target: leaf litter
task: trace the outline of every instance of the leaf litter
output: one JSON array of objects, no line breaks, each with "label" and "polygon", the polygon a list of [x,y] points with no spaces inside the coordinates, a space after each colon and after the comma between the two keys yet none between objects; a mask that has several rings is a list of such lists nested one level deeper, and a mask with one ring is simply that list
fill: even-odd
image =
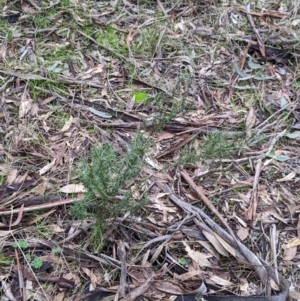
[{"label": "leaf litter", "polygon": [[[289,298],[300,299],[298,266],[299,228],[299,94],[298,3],[291,1],[280,3],[266,1],[248,5],[244,3],[193,1],[127,1],[27,0],[2,3],[0,60],[1,121],[0,132],[0,224],[1,300],[58,300],[137,299],[143,297],[153,300],[180,300],[202,300],[199,296],[246,296],[257,295],[284,300],[289,286]],[[92,176],[107,175],[105,191],[93,193],[94,199],[87,202],[91,187],[80,182],[80,172],[85,164],[91,164],[92,148],[110,144],[112,165]],[[145,149],[140,159],[144,164],[134,170],[134,156],[130,156],[136,134],[143,136]],[[121,179],[126,174],[119,187],[110,184]],[[92,183],[103,183],[100,176]],[[107,226],[102,229],[98,219]],[[139,203],[137,211],[131,209]]]}]

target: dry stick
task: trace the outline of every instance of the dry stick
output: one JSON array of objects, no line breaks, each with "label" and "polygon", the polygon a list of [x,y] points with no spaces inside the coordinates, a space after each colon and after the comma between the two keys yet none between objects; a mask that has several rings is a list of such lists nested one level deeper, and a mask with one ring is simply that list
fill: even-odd
[{"label": "dry stick", "polygon": [[278,140],[284,136],[285,136],[287,130],[286,129],[276,135],[271,141],[270,145],[268,149],[268,150],[265,155],[269,155],[272,151],[274,147]]},{"label": "dry stick", "polygon": [[276,247],[277,243],[276,226],[274,225],[270,225],[270,237],[271,251],[273,262],[274,267],[276,276],[276,280],[278,284],[279,281],[278,270],[277,271],[278,266],[277,259]]},{"label": "dry stick", "polygon": [[206,205],[212,212],[214,214],[218,217],[223,224],[231,235],[233,236],[231,237],[235,237],[235,235],[231,228],[229,226],[226,221],[223,217],[218,211],[215,207],[205,195],[203,192],[202,188],[196,185],[195,183],[189,175],[185,170],[184,170],[180,172],[183,177],[187,182],[195,193],[201,198]]},{"label": "dry stick", "polygon": [[73,233],[69,235],[69,236],[62,240],[57,243],[59,245],[63,245],[67,242],[73,239],[84,231],[86,234],[90,228],[95,224],[95,222],[91,222],[91,223],[84,222],[84,224],[81,224],[79,229],[77,230]]},{"label": "dry stick", "polygon": [[285,110],[290,106],[292,106],[292,103],[287,103],[286,105],[271,115],[264,121],[256,127],[256,130],[259,130],[255,133],[258,135],[263,131],[264,127],[268,122],[270,119],[274,118],[274,116],[280,113]]},{"label": "dry stick", "polygon": [[18,251],[16,247],[15,250],[15,256],[17,263],[17,270],[19,286],[20,292],[22,296],[23,301],[27,300],[26,299],[26,293],[24,283],[24,279],[23,274],[21,269],[20,264],[18,253]]},{"label": "dry stick", "polygon": [[[37,206],[30,206],[23,209],[23,212],[28,212],[36,210],[39,210],[47,208],[51,208],[57,206],[59,206],[71,203],[82,200],[79,198],[77,199],[70,199],[62,200],[55,202],[42,204]],[[7,215],[15,214],[19,213],[22,209],[22,208],[20,209],[16,209],[5,211],[0,211],[0,216]]]},{"label": "dry stick", "polygon": [[275,76],[282,90],[282,91],[286,92],[288,91],[284,84],[280,78],[281,77],[277,75],[271,63],[272,62],[267,61],[266,63],[268,66],[270,72],[272,76]]},{"label": "dry stick", "polygon": [[38,10],[42,10],[41,9],[33,0],[27,0],[32,6]]},{"label": "dry stick", "polygon": [[246,8],[247,8],[247,14],[248,12],[247,16],[251,25],[252,26],[257,38],[259,45],[260,51],[263,57],[265,57],[265,46],[261,38],[257,29],[256,28],[251,15],[250,12],[250,4],[248,4]]},{"label": "dry stick", "polygon": [[126,278],[127,274],[126,255],[126,251],[124,242],[120,241],[118,241],[117,244],[118,245],[117,249],[117,253],[121,263],[121,271],[119,288],[117,293],[121,299],[122,298],[125,296]]},{"label": "dry stick", "polygon": [[9,225],[5,225],[4,223],[0,223],[0,228],[3,227],[9,227],[10,230],[12,226],[13,227],[14,227],[18,225],[22,219],[24,208],[24,202],[19,210],[17,219],[12,223],[12,218],[13,214],[11,214],[11,218],[10,223]]},{"label": "dry stick", "polygon": [[[234,87],[239,77],[239,74],[235,72],[230,81],[229,86],[229,100],[231,100],[233,95]],[[239,67],[241,71],[242,70],[245,64],[246,59],[249,49],[251,45],[251,41],[250,41],[247,46],[247,47],[244,52],[242,58],[242,59]]]},{"label": "dry stick", "polygon": [[245,212],[246,214],[247,219],[252,221],[253,223],[256,219],[257,200],[258,198],[258,186],[259,178],[261,170],[262,163],[262,159],[260,158],[257,163],[255,169],[255,175],[253,183],[252,195],[250,201],[250,205],[247,211]]},{"label": "dry stick", "polygon": [[0,88],[0,92],[4,91],[5,90],[7,85],[11,82],[15,80],[14,77],[12,77],[6,81]]}]

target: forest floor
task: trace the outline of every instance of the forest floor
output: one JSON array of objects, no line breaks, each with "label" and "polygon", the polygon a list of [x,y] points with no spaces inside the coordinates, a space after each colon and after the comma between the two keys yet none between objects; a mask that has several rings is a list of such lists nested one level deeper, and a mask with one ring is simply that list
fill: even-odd
[{"label": "forest floor", "polygon": [[52,0],[1,1],[0,28],[0,217],[0,300],[156,300],[202,300],[199,295],[246,296],[260,294],[300,300],[300,256],[297,251],[300,244],[300,167],[299,163],[300,147],[299,3],[295,1],[252,1],[251,6],[246,6],[246,1],[214,0],[210,1]]}]

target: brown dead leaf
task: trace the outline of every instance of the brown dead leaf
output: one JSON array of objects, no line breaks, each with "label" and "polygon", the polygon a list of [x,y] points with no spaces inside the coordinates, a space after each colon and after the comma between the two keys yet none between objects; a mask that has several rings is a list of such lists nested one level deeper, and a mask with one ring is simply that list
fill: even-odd
[{"label": "brown dead leaf", "polygon": [[44,255],[40,256],[39,258],[40,258],[44,261],[46,261],[52,263],[59,264],[61,261],[61,257],[58,256],[51,252],[51,253]]},{"label": "brown dead leaf", "polygon": [[221,286],[233,286],[233,283],[229,281],[218,276],[214,275],[215,276],[210,277],[210,281],[211,280],[217,284]]},{"label": "brown dead leaf", "polygon": [[155,142],[159,142],[161,141],[170,139],[174,137],[176,135],[171,133],[165,132],[164,132],[158,136],[155,140]]},{"label": "brown dead leaf", "polygon": [[176,279],[183,281],[189,280],[190,279],[196,276],[197,276],[201,279],[203,279],[205,275],[205,272],[200,270],[194,270],[196,271],[191,271],[180,275],[176,275],[175,278]]},{"label": "brown dead leaf", "polygon": [[55,96],[51,96],[45,99],[40,103],[43,105],[45,105],[51,102],[58,97]]},{"label": "brown dead leaf", "polygon": [[41,183],[35,187],[36,195],[44,195],[47,188],[47,183],[46,181]]},{"label": "brown dead leaf", "polygon": [[239,230],[237,231],[237,235],[240,239],[242,241],[246,239],[247,238],[249,234],[249,229],[250,231],[249,227],[244,228],[243,226],[240,226]]},{"label": "brown dead leaf", "polygon": [[135,25],[131,27],[126,39],[126,45],[127,49],[130,49],[131,45],[132,42],[134,37],[138,32],[134,30],[136,27],[136,25]]},{"label": "brown dead leaf", "polygon": [[259,194],[259,196],[263,202],[264,204],[268,205],[272,205],[274,202],[271,196],[270,196],[269,192],[265,191],[261,191]]},{"label": "brown dead leaf", "polygon": [[219,235],[215,233],[214,236],[215,234],[215,236],[224,248],[231,254],[235,257],[236,257],[236,253],[234,249],[224,240]]},{"label": "brown dead leaf", "polygon": [[208,250],[208,252],[214,256],[219,260],[220,260],[220,256],[219,254],[214,247],[210,242],[198,240],[197,242]]},{"label": "brown dead leaf", "polygon": [[300,300],[300,292],[298,292],[294,290],[290,291],[289,292],[289,297],[295,300]]},{"label": "brown dead leaf", "polygon": [[64,301],[65,299],[65,293],[67,292],[63,291],[61,292],[56,295],[55,296],[53,300],[54,301]]},{"label": "brown dead leaf", "polygon": [[174,295],[181,295],[185,293],[181,287],[178,281],[165,280],[165,281],[154,282],[153,285],[155,288],[166,293]]},{"label": "brown dead leaf", "polygon": [[279,291],[280,289],[273,279],[272,278],[270,279],[271,287],[272,289],[276,291]]},{"label": "brown dead leaf", "polygon": [[247,223],[246,223],[238,216],[237,216],[235,212],[233,212],[233,216],[239,223],[241,225],[245,228],[247,227]]},{"label": "brown dead leaf", "polygon": [[25,181],[28,176],[28,172],[27,172],[22,175],[18,175],[15,182],[20,183],[26,182]]},{"label": "brown dead leaf", "polygon": [[97,287],[97,278],[92,271],[93,270],[83,267],[82,268],[82,269],[86,275],[90,278],[91,283],[94,289]]},{"label": "brown dead leaf", "polygon": [[280,193],[284,199],[288,201],[291,205],[294,205],[298,203],[298,201],[297,197],[292,194],[284,185],[279,184],[281,189],[281,192]]},{"label": "brown dead leaf", "polygon": [[9,175],[8,173],[7,179],[6,181],[8,186],[9,186],[14,183],[16,178],[17,178],[18,170],[16,169],[12,169],[11,171],[10,169]]},{"label": "brown dead leaf", "polygon": [[5,237],[9,236],[15,232],[17,230],[11,230],[3,231],[5,230],[0,230],[0,237]]},{"label": "brown dead leaf", "polygon": [[288,248],[284,250],[283,259],[284,260],[286,261],[290,261],[294,259],[297,253],[297,246],[289,248]]},{"label": "brown dead leaf", "polygon": [[26,2],[22,2],[22,10],[24,13],[31,14],[33,15],[37,13],[35,9],[27,3]]},{"label": "brown dead leaf", "polygon": [[243,296],[245,296],[249,295],[249,283],[244,279],[240,279],[240,282],[243,283],[239,286],[240,290],[241,291]]},{"label": "brown dead leaf", "polygon": [[103,70],[105,66],[106,65],[100,64],[97,65],[87,70],[81,78],[83,79],[87,79],[91,78],[95,75],[103,72]]},{"label": "brown dead leaf", "polygon": [[69,120],[66,121],[66,122],[60,131],[60,132],[64,132],[68,130],[70,127],[73,121],[73,116],[71,115],[69,119]]},{"label": "brown dead leaf", "polygon": [[149,277],[146,282],[143,283],[143,284],[136,288],[131,291],[123,300],[124,301],[130,301],[135,300],[146,292],[147,292],[148,289],[152,287],[152,283],[153,277]]},{"label": "brown dead leaf", "polygon": [[292,172],[287,175],[284,177],[280,179],[275,180],[278,182],[281,182],[290,181],[295,178],[296,174],[293,170]]},{"label": "brown dead leaf", "polygon": [[48,172],[55,164],[57,159],[54,159],[54,160],[45,166],[41,169],[39,171],[39,175],[42,175]]},{"label": "brown dead leaf", "polygon": [[270,215],[271,215],[282,222],[286,224],[287,224],[287,221],[282,218],[277,212],[274,211],[276,210],[272,210],[270,213]]},{"label": "brown dead leaf", "polygon": [[250,202],[250,198],[248,196],[241,193],[238,193],[239,197],[246,203],[249,204]]},{"label": "brown dead leaf", "polygon": [[[19,210],[18,208],[18,214],[17,218],[14,222],[9,224],[9,227],[13,227],[18,225],[22,219],[23,214],[24,210],[24,202],[20,208]],[[7,228],[8,227],[7,225],[0,222],[0,228],[2,227],[3,229],[3,227]],[[12,215],[13,214],[13,210],[11,210]]]},{"label": "brown dead leaf", "polygon": [[200,266],[203,267],[207,267],[211,266],[211,264],[208,259],[212,257],[212,255],[205,253],[197,251],[192,250],[184,241],[183,243],[185,247],[186,252],[187,252],[189,257],[196,263]]},{"label": "brown dead leaf", "polygon": [[60,227],[59,225],[55,224],[50,224],[49,227],[53,232],[58,233],[63,233],[65,230]]},{"label": "brown dead leaf", "polygon": [[210,241],[210,242],[219,253],[224,256],[227,257],[229,256],[228,252],[224,249],[222,245],[213,234],[211,234],[208,232],[204,230],[203,231],[204,236]]},{"label": "brown dead leaf", "polygon": [[300,244],[300,239],[298,236],[297,238],[293,238],[289,240],[289,242],[284,245],[284,249],[287,249],[299,246]]},{"label": "brown dead leaf", "polygon": [[86,190],[82,183],[78,184],[70,184],[65,186],[61,188],[60,187],[60,192],[67,193],[79,193],[86,192]]},{"label": "brown dead leaf", "polygon": [[26,116],[31,109],[33,100],[31,99],[29,100],[22,100],[19,107],[19,118],[22,118]]}]

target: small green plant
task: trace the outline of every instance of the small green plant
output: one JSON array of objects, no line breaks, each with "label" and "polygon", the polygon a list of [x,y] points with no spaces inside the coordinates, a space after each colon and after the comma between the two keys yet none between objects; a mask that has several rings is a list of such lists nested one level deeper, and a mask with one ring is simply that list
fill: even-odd
[{"label": "small green plant", "polygon": [[25,240],[20,240],[16,241],[11,245],[15,248],[17,248],[25,250],[26,249],[30,246],[29,245]]},{"label": "small green plant", "polygon": [[41,258],[37,257],[31,262],[31,266],[36,269],[37,269],[41,268],[43,264],[43,260]]},{"label": "small green plant", "polygon": [[0,175],[0,185],[2,185],[4,183],[5,179],[6,178],[2,175]]},{"label": "small green plant", "polygon": [[146,101],[148,97],[148,93],[140,91],[137,91],[133,93],[135,103],[140,103]]},{"label": "small green plant", "polygon": [[183,166],[196,164],[201,158],[199,150],[197,150],[192,146],[194,142],[190,142],[188,145],[184,146],[180,153],[180,155],[179,159],[176,164],[179,166]]},{"label": "small green plant", "polygon": [[183,266],[185,266],[187,263],[185,259],[184,258],[180,258],[178,261],[179,264]]},{"label": "small green plant", "polygon": [[292,85],[294,88],[300,88],[300,80],[296,80],[298,81],[294,81]]},{"label": "small green plant", "polygon": [[242,150],[246,142],[242,139],[238,139],[237,137],[231,137],[224,132],[219,131],[211,134],[205,139],[201,147],[201,157],[205,159],[217,159],[228,158]]},{"label": "small green plant", "polygon": [[144,205],[143,200],[136,200],[132,197],[130,188],[132,185],[133,179],[135,186],[138,182],[138,178],[134,180],[143,163],[143,157],[149,146],[149,142],[138,134],[134,139],[129,150],[122,156],[118,155],[111,144],[105,144],[101,147],[92,149],[90,163],[86,160],[81,161],[80,166],[78,170],[79,178],[87,190],[85,200],[80,202],[75,203],[72,209],[74,214],[77,218],[82,219],[88,216],[92,215],[96,217],[96,222],[93,231],[93,240],[97,246],[100,239],[101,243],[103,232],[109,224],[105,223],[106,219],[113,219],[122,213],[129,212],[134,213]]},{"label": "small green plant", "polygon": [[10,265],[12,263],[12,259],[11,259],[7,257],[1,252],[0,253],[0,266],[3,265]]},{"label": "small green plant", "polygon": [[112,27],[107,27],[104,29],[96,32],[96,41],[100,43],[123,54],[127,54],[127,49],[125,45],[125,37],[121,35],[122,33]]},{"label": "small green plant", "polygon": [[61,252],[61,248],[59,247],[55,247],[57,248],[52,248],[51,252],[54,254],[60,254]]}]

